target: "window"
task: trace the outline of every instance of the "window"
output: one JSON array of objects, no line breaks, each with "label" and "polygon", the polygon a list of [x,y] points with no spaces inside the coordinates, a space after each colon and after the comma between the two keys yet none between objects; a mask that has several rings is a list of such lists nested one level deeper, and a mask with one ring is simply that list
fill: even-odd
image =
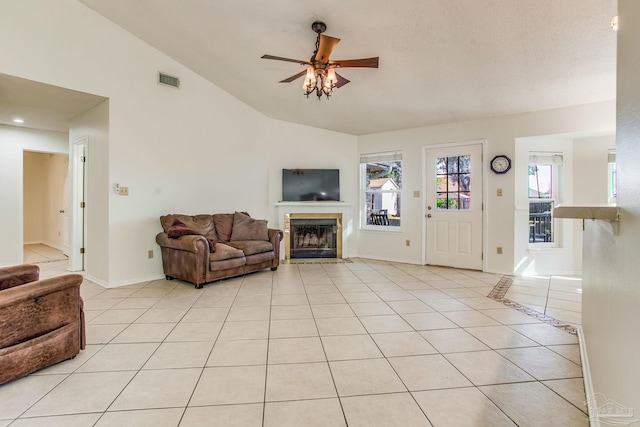
[{"label": "window", "polygon": [[398,152],[389,153],[369,154],[361,156],[360,160],[361,176],[361,192],[362,214],[361,223],[363,228],[382,229],[388,229],[399,228],[401,224],[401,201],[402,179],[402,154]]},{"label": "window", "polygon": [[552,214],[554,207],[558,200],[558,180],[559,170],[558,166],[562,164],[563,155],[555,154],[543,153],[545,154],[530,155],[528,170],[529,225],[529,242],[532,244],[547,244],[547,246],[556,246],[555,230],[555,226]]},{"label": "window", "polygon": [[470,155],[462,155],[464,156],[441,157],[436,157],[436,182],[437,200],[436,209],[441,210],[469,210],[471,206]]},{"label": "window", "polygon": [[616,150],[609,150],[608,155],[608,202],[611,204],[615,204],[617,201],[617,173],[616,154]]}]

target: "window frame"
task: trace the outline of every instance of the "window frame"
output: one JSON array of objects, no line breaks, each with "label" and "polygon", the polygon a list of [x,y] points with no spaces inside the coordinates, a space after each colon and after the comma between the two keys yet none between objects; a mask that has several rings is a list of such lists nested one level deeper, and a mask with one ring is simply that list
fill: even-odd
[{"label": "window frame", "polygon": [[555,220],[553,216],[553,208],[560,204],[562,199],[561,172],[561,167],[563,163],[563,153],[530,153],[529,160],[527,165],[528,169],[532,166],[546,165],[550,166],[551,178],[551,186],[550,190],[551,194],[549,198],[533,197],[529,197],[529,175],[527,172],[527,188],[528,212],[529,218],[531,215],[531,203],[551,203],[551,218],[550,216],[551,228],[552,242],[530,242],[531,228],[531,220],[528,221],[529,228],[528,247],[532,249],[557,248],[561,248],[561,238],[562,228],[560,222]]},{"label": "window frame", "polygon": [[[367,198],[367,194],[379,194],[381,197],[386,194],[397,194],[401,206],[402,194],[402,166],[403,164],[401,151],[394,151],[392,152],[370,153],[360,155],[360,162],[360,229],[365,230],[371,230],[389,232],[398,232],[402,231],[402,222],[401,215],[399,221],[401,225],[384,225],[368,224],[368,221],[370,213]],[[367,164],[374,163],[391,162],[400,162],[400,179],[398,184],[399,188],[391,190],[372,190],[367,187]]]}]

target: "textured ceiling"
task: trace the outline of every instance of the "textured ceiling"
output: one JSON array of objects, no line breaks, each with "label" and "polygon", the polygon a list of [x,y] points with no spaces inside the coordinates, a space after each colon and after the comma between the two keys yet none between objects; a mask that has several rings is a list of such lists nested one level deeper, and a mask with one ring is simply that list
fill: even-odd
[{"label": "textured ceiling", "polygon": [[[79,0],[90,8],[191,69],[242,101],[271,118],[358,135],[615,99],[616,34],[608,26],[617,9],[615,0],[406,0],[394,2],[386,0],[319,0],[313,1],[283,0]],[[316,35],[309,27],[314,20],[323,20],[328,26],[325,34],[342,39],[331,55],[332,60],[380,56],[380,69],[342,69],[339,73],[352,82],[334,91],[330,100],[306,99],[302,93],[302,78],[286,85],[277,82],[302,70],[296,63],[260,59],[265,54],[308,60],[313,53]]]},{"label": "textured ceiling", "polygon": [[[284,0],[257,1],[248,0],[80,0],[92,9],[182,63],[250,106],[273,118],[357,135],[614,99],[616,35],[610,28],[610,20],[616,13],[616,2],[612,0],[484,0],[480,1],[462,0],[318,0],[314,1]],[[325,34],[342,39],[331,55],[334,60],[380,56],[380,69],[344,69],[339,73],[352,82],[337,90],[328,102],[302,96],[302,78],[286,85],[277,82],[302,70],[299,64],[260,59],[265,54],[308,60],[313,53],[316,35],[309,27],[314,20],[323,20],[328,26]]]}]

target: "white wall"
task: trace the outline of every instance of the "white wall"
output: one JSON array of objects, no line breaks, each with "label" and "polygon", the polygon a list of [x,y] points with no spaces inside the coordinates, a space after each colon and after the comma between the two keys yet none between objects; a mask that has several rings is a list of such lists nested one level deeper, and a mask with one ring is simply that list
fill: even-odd
[{"label": "white wall", "polygon": [[[615,148],[615,135],[585,138],[574,139],[574,182],[573,201],[574,205],[608,204],[608,151]],[[575,219],[564,219],[565,223],[570,223],[574,231],[574,264],[582,267],[583,221]]]},{"label": "white wall", "polygon": [[640,51],[637,46],[640,35],[640,3],[635,0],[618,0],[618,7],[620,27],[618,34],[617,85],[617,126],[616,157],[619,174],[617,203],[620,209],[620,224],[612,224],[602,221],[587,221],[584,238],[583,297],[582,321],[594,392],[600,393],[626,407],[635,410],[635,420],[640,412],[640,394],[637,389],[640,382],[640,365],[637,358],[640,353],[640,280],[640,264],[638,255],[640,251],[640,170],[640,86],[637,79],[640,66]]},{"label": "white wall", "polygon": [[[0,49],[3,53],[0,72],[45,83],[108,97],[108,131],[104,129],[104,114],[80,118],[72,123],[69,141],[94,126],[102,139],[95,151],[95,136],[89,135],[91,190],[88,196],[95,202],[88,213],[88,235],[87,273],[99,282],[113,286],[162,277],[161,258],[154,237],[160,229],[158,216],[173,212],[193,213],[247,211],[257,217],[267,218],[271,224],[278,224],[275,202],[280,199],[280,168],[285,167],[333,167],[342,170],[344,199],[355,197],[356,185],[357,143],[356,137],[268,119],[175,61],[157,51],[74,0],[29,0],[18,2],[1,0]],[[182,79],[179,90],[158,85],[155,78],[159,69]],[[0,263],[8,264],[17,262],[16,247],[4,248]],[[129,196],[116,196],[111,190],[115,181],[129,187]],[[148,249],[155,250],[155,259],[147,260]]]},{"label": "white wall", "polygon": [[2,240],[0,246],[0,266],[12,265],[22,263],[23,259],[23,154],[24,150],[55,153],[68,153],[67,133],[39,131],[26,128],[0,125],[0,184],[0,233]]},{"label": "white wall", "polygon": [[[158,215],[174,212],[194,213],[245,210],[276,225],[279,220],[274,204],[280,199],[280,170],[285,167],[329,167],[341,169],[342,199],[353,204],[354,219],[358,216],[358,154],[401,149],[404,155],[403,227],[400,233],[359,231],[354,226],[349,243],[349,256],[366,256],[422,264],[423,198],[407,197],[423,189],[422,147],[426,145],[486,139],[488,159],[499,153],[515,157],[515,139],[521,137],[614,128],[614,104],[610,102],[357,137],[267,119],[210,83],[108,21],[74,0],[29,0],[18,2],[1,0],[3,13],[0,27],[1,73],[100,95],[109,99],[107,120],[108,134],[101,122],[99,132],[104,140],[97,153],[92,152],[94,137],[90,137],[90,174],[95,186],[89,197],[97,200],[89,219],[93,255],[87,254],[88,273],[102,283],[112,286],[162,277],[161,262],[154,236],[160,229]],[[487,234],[486,268],[490,271],[512,273],[514,268],[514,173],[498,176],[485,171]],[[180,90],[159,86],[155,80],[158,69],[181,78]],[[4,248],[0,263],[15,263],[17,248]],[[116,196],[111,190],[114,182],[129,186],[130,196]],[[72,123],[70,141],[82,133],[84,122]],[[156,250],[155,259],[147,260],[148,249]],[[503,188],[505,196],[497,198],[495,188]],[[504,248],[502,256],[495,253],[496,245]],[[407,238],[413,243],[405,247]]]},{"label": "white wall", "polygon": [[[615,127],[615,106],[613,101],[550,110],[419,128],[359,137],[358,154],[399,150],[403,151],[403,208],[402,229],[400,233],[360,230],[358,234],[358,256],[398,260],[418,264],[423,264],[423,251],[421,242],[425,227],[423,215],[424,195],[418,198],[411,197],[414,191],[423,189],[422,147],[437,144],[478,140],[487,140],[485,164],[497,154],[507,154],[516,166],[505,175],[495,175],[485,167],[485,216],[487,234],[485,238],[485,263],[487,271],[511,274],[526,250],[524,243],[517,243],[528,236],[526,226],[522,236],[515,238],[514,231],[516,224],[516,205],[515,192],[518,173],[518,162],[515,142],[517,138],[578,132],[611,132]],[[498,246],[504,247],[502,256],[495,253]],[[497,188],[503,188],[503,197],[497,197]],[[410,239],[412,243],[410,247],[405,246],[405,239]]]}]

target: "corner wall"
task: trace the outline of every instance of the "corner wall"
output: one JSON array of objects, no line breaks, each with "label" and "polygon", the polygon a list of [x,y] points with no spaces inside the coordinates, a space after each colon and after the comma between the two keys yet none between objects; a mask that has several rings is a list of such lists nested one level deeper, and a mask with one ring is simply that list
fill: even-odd
[{"label": "corner wall", "polygon": [[637,71],[640,67],[640,51],[637,46],[640,35],[640,3],[635,0],[618,0],[618,7],[620,27],[618,33],[617,95],[617,127],[616,156],[618,171],[618,192],[617,203],[620,209],[620,223],[609,223],[605,221],[585,221],[586,227],[584,238],[583,297],[582,321],[594,391],[636,412],[633,419],[637,419],[640,412],[640,394],[637,389],[640,382],[640,365],[637,360],[640,349],[639,319],[640,301],[640,263],[638,259],[640,248],[640,165],[640,90]]}]

